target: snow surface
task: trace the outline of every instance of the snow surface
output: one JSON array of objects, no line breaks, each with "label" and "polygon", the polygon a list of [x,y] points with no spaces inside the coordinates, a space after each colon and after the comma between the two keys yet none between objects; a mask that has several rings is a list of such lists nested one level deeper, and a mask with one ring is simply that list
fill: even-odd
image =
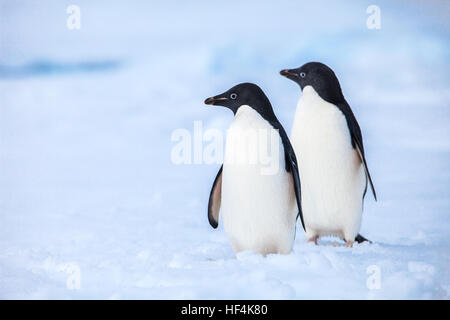
[{"label": "snow surface", "polygon": [[[161,2],[160,6],[146,1],[12,1],[0,0],[0,298],[80,299],[178,298],[361,299],[449,299],[450,295],[450,42],[449,3],[444,1],[376,1],[381,9],[381,30],[366,29],[366,9],[373,1],[286,2],[236,1]],[[320,247],[306,243],[303,232],[298,228],[293,254],[262,256],[247,252],[235,256],[222,228],[214,231],[207,222],[207,201],[210,188],[220,164],[176,165],[171,160],[171,133],[180,127],[193,131],[194,121],[203,121],[203,128],[227,129],[233,115],[223,108],[205,106],[202,100],[245,80],[259,84],[267,93],[281,122],[290,132],[299,91],[295,84],[278,75],[280,69],[295,67],[312,60],[328,63],[337,73],[346,96],[362,127],[367,157],[380,201],[367,197],[361,233],[375,242],[348,249],[337,245],[335,239],[322,239]],[[81,7],[81,30],[66,29],[67,6],[75,3]],[[380,273],[379,289],[368,286],[375,267]]]}]

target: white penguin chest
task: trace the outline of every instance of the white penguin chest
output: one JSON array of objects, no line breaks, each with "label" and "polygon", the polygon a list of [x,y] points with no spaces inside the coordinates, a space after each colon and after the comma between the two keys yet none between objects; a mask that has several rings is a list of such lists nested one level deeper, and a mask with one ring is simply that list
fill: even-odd
[{"label": "white penguin chest", "polygon": [[312,87],[308,86],[303,89],[303,94],[298,104],[291,136],[291,141],[297,156],[301,180],[303,212],[307,228],[315,230],[319,234],[334,234],[342,236],[347,232],[352,233],[360,227],[360,218],[362,211],[362,198],[365,186],[365,176],[361,162],[351,143],[351,137],[344,114],[335,106],[321,98]]},{"label": "white penguin chest", "polygon": [[295,233],[295,200],[291,175],[287,173],[285,169],[284,150],[281,139],[277,131],[251,107],[241,105],[227,133],[222,182],[222,208],[221,214],[225,230],[235,251],[252,250],[263,254],[272,253],[287,253],[291,251]]},{"label": "white penguin chest", "polygon": [[[341,111],[334,105],[324,100],[316,93],[312,87],[309,86],[304,88],[302,97],[300,98],[295,115],[291,139],[297,146],[301,146],[303,150],[313,151],[315,158],[322,154],[322,158],[331,154],[332,158],[330,160],[343,155],[351,148],[350,134],[348,128],[345,117]],[[301,155],[307,157],[307,153]]]}]

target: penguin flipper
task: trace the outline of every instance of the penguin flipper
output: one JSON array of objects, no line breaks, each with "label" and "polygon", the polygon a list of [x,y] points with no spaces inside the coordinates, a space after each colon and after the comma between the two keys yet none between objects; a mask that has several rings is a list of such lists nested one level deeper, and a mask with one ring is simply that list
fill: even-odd
[{"label": "penguin flipper", "polygon": [[[375,201],[377,201],[377,198],[375,190],[371,177],[366,161],[365,157],[363,153],[360,148],[357,140],[353,139],[355,142],[356,146],[356,150],[364,166],[366,177],[370,184],[370,185]],[[366,183],[366,190],[367,188],[367,181]]]},{"label": "penguin flipper", "polygon": [[363,144],[363,140],[361,130],[359,125],[348,103],[345,100],[336,104],[341,111],[345,116],[348,128],[349,129],[352,141],[352,145],[356,150],[364,166],[366,177],[367,178],[366,183],[366,188],[363,197],[365,196],[367,189],[367,181],[369,182],[374,197],[377,202],[377,198],[375,190],[368,167],[367,162],[365,158],[365,154]]},{"label": "penguin flipper", "polygon": [[294,188],[298,210],[297,218],[300,217],[301,223],[304,230],[306,231],[302,210],[301,201],[301,187],[297,161],[296,156],[294,150],[286,133],[284,129],[279,121],[270,121],[272,126],[279,131],[279,134],[282,141],[285,153],[285,159],[286,171],[290,172],[292,173]]},{"label": "penguin flipper", "polygon": [[286,155],[287,156],[288,156],[290,160],[290,164],[293,178],[295,195],[298,208],[298,213],[297,218],[300,217],[301,223],[304,230],[306,231],[303,216],[301,204],[301,189],[300,180],[297,162],[296,160],[295,153],[293,151]]},{"label": "penguin flipper", "polygon": [[209,198],[208,207],[208,219],[210,224],[213,228],[217,228],[219,220],[219,214],[221,203],[222,180],[222,176],[223,164],[217,174],[212,187]]}]

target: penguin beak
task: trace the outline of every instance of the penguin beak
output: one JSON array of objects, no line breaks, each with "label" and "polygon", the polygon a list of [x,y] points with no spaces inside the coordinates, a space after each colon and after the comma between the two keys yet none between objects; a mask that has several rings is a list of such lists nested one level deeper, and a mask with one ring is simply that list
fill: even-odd
[{"label": "penguin beak", "polygon": [[220,101],[223,101],[228,100],[227,98],[220,95],[217,96],[211,97],[210,97],[205,100],[204,103],[208,105],[220,105]]},{"label": "penguin beak", "polygon": [[294,72],[296,71],[292,69],[291,70],[287,69],[283,69],[285,70],[280,71],[280,75],[281,75],[293,80],[294,79],[298,79],[299,77],[298,73]]}]

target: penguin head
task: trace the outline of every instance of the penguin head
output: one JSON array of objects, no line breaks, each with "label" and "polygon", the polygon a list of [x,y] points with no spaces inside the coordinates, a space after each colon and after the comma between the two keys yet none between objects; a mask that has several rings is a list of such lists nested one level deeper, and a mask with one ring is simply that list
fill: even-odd
[{"label": "penguin head", "polygon": [[206,99],[204,103],[208,105],[214,105],[223,106],[228,108],[232,110],[235,115],[237,111],[242,105],[247,105],[254,109],[259,113],[263,115],[265,114],[268,115],[273,114],[272,107],[269,100],[260,87],[255,84],[251,83],[242,83],[235,86],[223,93]]},{"label": "penguin head", "polygon": [[339,101],[343,99],[343,96],[339,82],[333,70],[324,64],[317,62],[309,62],[298,68],[294,69],[287,69],[280,71],[280,74],[299,84],[302,90],[309,85],[325,100],[331,102]]}]

